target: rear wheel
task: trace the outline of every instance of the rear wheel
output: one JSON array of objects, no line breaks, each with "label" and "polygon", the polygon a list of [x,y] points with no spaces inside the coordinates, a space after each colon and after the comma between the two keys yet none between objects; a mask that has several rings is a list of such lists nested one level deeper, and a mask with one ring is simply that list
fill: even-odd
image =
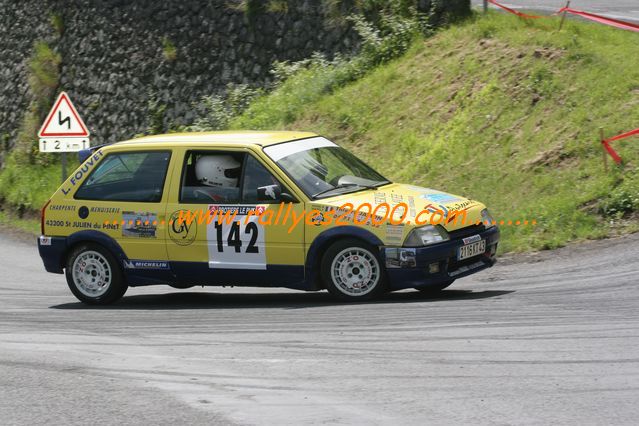
[{"label": "rear wheel", "polygon": [[68,285],[73,294],[82,302],[94,305],[103,305],[115,302],[123,296],[128,287],[125,281],[120,267],[117,261],[111,253],[100,245],[92,243],[88,243],[80,245],[72,250],[68,257],[65,272]]},{"label": "rear wheel", "polygon": [[321,263],[321,274],[325,286],[332,295],[343,301],[361,301],[370,300],[382,294],[386,288],[386,279],[379,257],[375,248],[359,240],[353,239],[343,239],[330,246],[323,256]]},{"label": "rear wheel", "polygon": [[436,294],[448,287],[456,280],[452,279],[435,285],[417,288],[415,289],[419,291],[426,294]]}]

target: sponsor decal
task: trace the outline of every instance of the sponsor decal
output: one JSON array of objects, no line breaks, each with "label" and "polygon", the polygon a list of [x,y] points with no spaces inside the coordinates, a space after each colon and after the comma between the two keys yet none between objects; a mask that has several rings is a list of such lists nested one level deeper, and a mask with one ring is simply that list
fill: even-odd
[{"label": "sponsor decal", "polygon": [[480,235],[473,235],[473,236],[465,238],[462,240],[465,246],[466,245],[482,240],[481,239]]},{"label": "sponsor decal", "polygon": [[105,230],[114,230],[116,231],[120,229],[120,224],[118,223],[103,223],[102,225],[102,229]]},{"label": "sponsor decal", "polygon": [[448,211],[449,211],[445,206],[440,204],[436,205],[431,204],[429,203],[428,205],[424,206],[424,210],[433,213],[438,213],[442,214],[445,219],[448,215]]},{"label": "sponsor decal", "polygon": [[[432,225],[440,223],[444,220],[448,224],[454,221],[455,225],[461,216],[462,221],[462,225],[466,220],[466,209],[458,209],[448,208],[441,204],[437,205],[429,204],[424,207],[424,211],[430,212],[434,216],[431,219],[430,224]],[[434,219],[436,214],[438,219],[436,222]]]},{"label": "sponsor decal", "polygon": [[196,221],[179,220],[180,216],[186,214],[188,210],[180,210],[171,214],[169,221],[168,233],[171,240],[176,244],[182,246],[187,246],[193,243],[197,234],[197,225]]},{"label": "sponsor decal", "polygon": [[416,216],[416,212],[415,201],[413,196],[408,196],[407,198],[409,207],[409,211],[411,216],[414,217]]},{"label": "sponsor decal", "polygon": [[125,268],[130,269],[147,269],[162,270],[166,270],[170,269],[167,261],[149,260],[125,260],[124,263]]},{"label": "sponsor decal", "polygon": [[326,219],[326,215],[328,210],[328,206],[325,207],[320,205],[311,205],[312,211],[317,212],[313,215],[308,217],[307,219],[309,223],[315,226],[321,226]]},{"label": "sponsor decal", "polygon": [[41,236],[39,238],[39,242],[41,246],[51,246],[51,241],[52,243],[51,237]]},{"label": "sponsor decal", "polygon": [[386,224],[386,239],[388,244],[402,244],[402,238],[404,229],[404,225],[396,225]]},{"label": "sponsor decal", "polygon": [[78,216],[82,219],[86,219],[89,215],[89,210],[87,206],[81,206],[78,211]]},{"label": "sponsor decal", "polygon": [[375,204],[381,204],[386,203],[386,193],[384,192],[378,192],[374,193],[374,200]]},{"label": "sponsor decal", "polygon": [[51,205],[47,208],[51,211],[74,211],[76,210],[76,206],[72,205]]},{"label": "sponsor decal", "polygon": [[98,224],[93,224],[92,222],[84,221],[73,221],[71,225],[73,228],[90,229],[97,227],[99,228],[101,226]]},{"label": "sponsor decal", "polygon": [[120,208],[118,207],[91,207],[90,210],[91,213],[118,213],[120,212]]},{"label": "sponsor decal", "polygon": [[76,184],[97,164],[104,154],[101,150],[98,150],[81,165],[69,179],[71,186],[62,187],[61,189],[64,195],[67,195]]},{"label": "sponsor decal", "polygon": [[212,214],[215,210],[220,214],[224,214],[229,213],[243,216],[248,215],[250,211],[252,214],[259,215],[263,213],[266,207],[262,206],[234,206],[214,205],[210,205],[208,209]]},{"label": "sponsor decal", "polygon": [[399,203],[403,202],[403,196],[400,194],[391,193],[391,202],[394,203]]},{"label": "sponsor decal", "polygon": [[436,203],[442,204],[447,203],[458,202],[462,200],[458,197],[449,194],[441,193],[434,193],[430,194],[424,194],[420,195],[420,198]]},{"label": "sponsor decal", "polygon": [[223,220],[214,220],[206,225],[209,268],[214,269],[237,269],[266,270],[265,239],[265,230],[264,225],[261,221],[265,217],[261,214],[272,212],[263,206],[236,206],[210,205],[208,210],[217,212],[217,217]]},{"label": "sponsor decal", "polygon": [[453,211],[466,209],[471,206],[475,204],[476,204],[476,202],[471,200],[465,200],[467,201],[460,202],[455,204],[451,206],[449,206],[449,210]]},{"label": "sponsor decal", "polygon": [[386,268],[414,268],[417,266],[416,261],[416,249],[412,248],[386,248],[385,251]]},{"label": "sponsor decal", "polygon": [[157,214],[153,212],[139,212],[123,211],[122,216],[124,223],[122,227],[122,236],[128,237],[149,238],[156,238],[157,224]]}]

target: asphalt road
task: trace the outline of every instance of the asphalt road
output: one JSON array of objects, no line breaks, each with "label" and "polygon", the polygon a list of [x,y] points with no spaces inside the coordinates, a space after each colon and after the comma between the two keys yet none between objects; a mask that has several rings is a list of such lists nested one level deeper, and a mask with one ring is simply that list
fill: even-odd
[{"label": "asphalt road", "polygon": [[639,235],[613,240],[601,241],[506,261],[488,271],[460,281],[436,299],[410,291],[390,295],[377,303],[349,305],[333,303],[327,294],[272,290],[234,289],[177,291],[167,288],[132,289],[119,304],[106,308],[88,308],[75,301],[61,276],[44,273],[35,246],[0,237],[0,421],[3,425],[66,424],[372,424],[518,424],[637,425],[639,410]]},{"label": "asphalt road", "polygon": [[[639,21],[639,0],[571,0],[571,8],[603,15],[619,19],[626,19],[634,21]],[[498,2],[515,9],[536,10],[547,12],[555,12],[566,5],[566,0],[498,0]],[[483,0],[472,0],[473,6],[482,6]]]}]

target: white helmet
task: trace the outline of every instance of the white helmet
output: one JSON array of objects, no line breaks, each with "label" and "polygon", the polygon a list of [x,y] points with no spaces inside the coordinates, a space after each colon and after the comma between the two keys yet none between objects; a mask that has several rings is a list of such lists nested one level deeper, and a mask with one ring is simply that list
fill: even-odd
[{"label": "white helmet", "polygon": [[207,155],[200,157],[197,161],[195,171],[197,180],[202,184],[208,186],[237,187],[240,175],[241,164],[229,155]]}]

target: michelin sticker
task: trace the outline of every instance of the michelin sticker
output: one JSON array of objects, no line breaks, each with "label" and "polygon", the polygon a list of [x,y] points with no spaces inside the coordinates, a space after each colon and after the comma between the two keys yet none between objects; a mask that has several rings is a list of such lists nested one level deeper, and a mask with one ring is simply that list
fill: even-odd
[{"label": "michelin sticker", "polygon": [[125,260],[124,263],[125,268],[130,269],[156,269],[165,270],[169,269],[169,265],[167,261],[143,260]]}]

